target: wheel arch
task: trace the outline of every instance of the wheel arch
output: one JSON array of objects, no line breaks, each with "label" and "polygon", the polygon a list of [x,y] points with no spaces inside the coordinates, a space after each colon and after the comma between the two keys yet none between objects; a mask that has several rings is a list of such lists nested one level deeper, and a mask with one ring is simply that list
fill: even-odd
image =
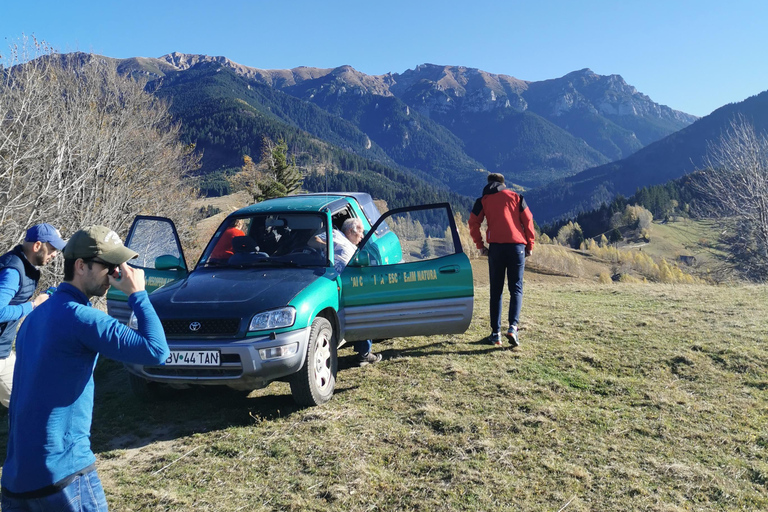
[{"label": "wheel arch", "polygon": [[322,317],[326,319],[330,322],[338,345],[342,338],[342,334],[341,323],[338,315],[336,310],[331,307],[326,307],[317,313],[314,317]]}]

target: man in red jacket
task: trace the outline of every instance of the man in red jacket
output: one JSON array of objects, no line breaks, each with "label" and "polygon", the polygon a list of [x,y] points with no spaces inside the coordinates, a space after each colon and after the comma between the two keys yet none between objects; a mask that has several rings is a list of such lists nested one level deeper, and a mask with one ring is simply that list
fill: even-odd
[{"label": "man in red jacket", "polygon": [[[504,286],[505,272],[508,277],[508,284],[511,296],[508,316],[509,326],[506,335],[512,347],[518,346],[518,325],[522,301],[525,258],[532,253],[535,237],[533,217],[522,196],[506,188],[503,175],[494,173],[488,175],[488,184],[484,187],[481,198],[476,200],[468,221],[471,237],[482,255],[488,255],[490,287],[490,314],[492,333],[488,339],[496,346],[502,346],[501,325],[502,295]],[[483,219],[487,220],[486,237],[489,247],[485,246],[480,229]]]}]

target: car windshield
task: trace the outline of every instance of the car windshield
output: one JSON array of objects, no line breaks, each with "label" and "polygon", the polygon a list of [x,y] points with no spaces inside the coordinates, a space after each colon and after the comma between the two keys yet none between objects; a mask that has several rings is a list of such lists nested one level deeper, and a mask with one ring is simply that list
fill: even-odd
[{"label": "car windshield", "polygon": [[327,266],[327,259],[324,241],[327,235],[326,220],[324,215],[317,213],[269,213],[229,218],[221,225],[209,243],[200,262],[200,266],[213,267],[295,266],[300,267]]}]

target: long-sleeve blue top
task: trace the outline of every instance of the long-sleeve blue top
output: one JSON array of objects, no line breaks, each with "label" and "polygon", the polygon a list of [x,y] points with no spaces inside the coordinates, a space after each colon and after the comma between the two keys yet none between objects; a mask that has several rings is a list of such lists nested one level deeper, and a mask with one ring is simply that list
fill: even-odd
[{"label": "long-sleeve blue top", "polygon": [[29,314],[33,309],[31,301],[18,305],[10,305],[10,302],[19,291],[20,283],[20,277],[18,271],[13,268],[6,268],[0,271],[0,323],[8,322],[19,319]]},{"label": "long-sleeve blue top", "polygon": [[161,323],[144,291],[131,294],[128,302],[138,320],[138,333],[91,305],[87,298],[79,289],[66,282],[61,284],[51,298],[33,311],[24,321],[16,338],[17,356],[9,414],[9,430],[7,456],[2,471],[2,486],[12,492],[23,493],[37,490],[53,484],[93,464],[96,460],[90,445],[90,429],[92,420],[94,387],[93,372],[99,353],[118,361],[148,365],[162,364],[170,354]]}]

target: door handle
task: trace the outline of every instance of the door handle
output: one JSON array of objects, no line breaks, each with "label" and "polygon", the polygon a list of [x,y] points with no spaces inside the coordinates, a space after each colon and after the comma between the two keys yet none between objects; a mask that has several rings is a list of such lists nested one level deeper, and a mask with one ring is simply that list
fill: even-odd
[{"label": "door handle", "polygon": [[439,273],[444,274],[458,273],[460,269],[458,265],[449,265],[451,266],[442,267],[439,269]]}]

